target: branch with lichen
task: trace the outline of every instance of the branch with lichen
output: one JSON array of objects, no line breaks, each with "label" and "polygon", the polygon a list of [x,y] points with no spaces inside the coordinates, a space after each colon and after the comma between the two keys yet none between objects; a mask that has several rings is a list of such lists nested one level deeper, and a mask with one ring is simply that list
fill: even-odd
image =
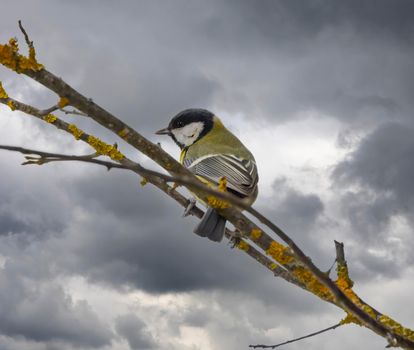
[{"label": "branch with lichen", "polygon": [[[321,298],[342,308],[348,315],[342,322],[343,324],[351,322],[365,326],[387,339],[390,346],[398,346],[409,349],[414,349],[414,332],[400,325],[386,316],[381,314],[365,303],[354,293],[348,271],[341,262],[337,261],[337,280],[333,281],[329,276],[317,268],[296,244],[277,226],[242,200],[225,191],[225,186],[219,190],[204,185],[190,172],[157,145],[153,144],[128,125],[77,91],[61,79],[48,71],[37,61],[35,48],[20,23],[29,51],[27,58],[19,52],[16,38],[10,39],[8,44],[0,45],[0,63],[17,73],[27,75],[58,95],[60,101],[54,106],[45,110],[40,110],[10,98],[0,83],[0,102],[8,106],[13,110],[18,110],[47,122],[71,134],[77,139],[88,143],[95,151],[96,156],[108,156],[115,164],[119,164],[141,176],[182,205],[187,206],[189,201],[168,183],[172,182],[185,186],[210,205],[217,207],[221,214],[233,224],[241,234],[236,246],[265,266],[275,274],[306,289]],[[139,151],[146,155],[171,174],[170,175],[160,174],[144,168],[123,155],[118,148],[80,130],[76,125],[67,123],[51,112],[62,110],[65,106],[70,106],[83,115],[89,117],[105,128],[113,132]],[[277,235],[286,245],[278,242],[240,212],[246,210]],[[196,207],[191,210],[191,214],[201,217],[203,212]],[[226,237],[233,238],[233,234],[227,230]],[[259,248],[263,253],[256,249],[253,244]]]}]

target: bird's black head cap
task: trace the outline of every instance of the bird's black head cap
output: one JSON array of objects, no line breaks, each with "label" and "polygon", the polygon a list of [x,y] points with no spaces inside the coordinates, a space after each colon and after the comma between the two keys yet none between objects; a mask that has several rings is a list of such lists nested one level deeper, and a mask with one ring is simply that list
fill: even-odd
[{"label": "bird's black head cap", "polygon": [[[193,108],[191,109],[187,109],[180,112],[175,116],[172,119],[169,124],[168,129],[169,130],[181,128],[185,126],[194,122],[202,122],[204,126],[202,131],[199,136],[197,140],[198,140],[207,134],[213,128],[214,124],[213,120],[214,114],[205,109]],[[173,134],[170,135],[178,145],[182,148],[182,146],[175,138]]]},{"label": "bird's black head cap", "polygon": [[207,126],[211,124],[212,128],[214,114],[207,110],[194,108],[192,109],[187,109],[180,112],[175,116],[171,119],[168,129],[174,129],[183,127],[193,122],[204,122]]}]

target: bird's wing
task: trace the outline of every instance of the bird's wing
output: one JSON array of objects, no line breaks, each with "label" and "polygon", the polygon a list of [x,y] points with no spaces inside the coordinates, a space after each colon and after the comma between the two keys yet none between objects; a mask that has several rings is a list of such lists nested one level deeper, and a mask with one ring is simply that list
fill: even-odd
[{"label": "bird's wing", "polygon": [[193,161],[190,159],[184,159],[183,164],[196,175],[201,177],[213,183],[218,184],[220,178],[225,177],[227,181],[227,188],[238,195],[242,197],[248,196],[254,193],[258,180],[257,168],[254,160],[243,159],[230,154],[214,154],[201,157]]}]

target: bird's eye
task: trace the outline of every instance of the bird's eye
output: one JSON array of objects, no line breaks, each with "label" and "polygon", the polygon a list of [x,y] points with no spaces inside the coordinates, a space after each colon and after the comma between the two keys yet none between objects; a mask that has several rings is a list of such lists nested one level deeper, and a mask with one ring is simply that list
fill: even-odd
[{"label": "bird's eye", "polygon": [[180,128],[184,126],[184,123],[182,121],[178,121],[177,123],[177,127],[179,127]]}]

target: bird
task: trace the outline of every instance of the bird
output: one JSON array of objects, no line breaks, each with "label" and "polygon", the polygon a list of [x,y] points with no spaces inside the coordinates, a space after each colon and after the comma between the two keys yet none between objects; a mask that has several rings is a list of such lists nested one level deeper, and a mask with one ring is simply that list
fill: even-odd
[{"label": "bird", "polygon": [[[181,150],[180,163],[191,171],[199,179],[208,185],[218,186],[223,177],[226,181],[226,190],[236,196],[245,200],[247,204],[253,204],[258,194],[258,174],[256,162],[254,156],[232,132],[228,130],[217,116],[208,110],[199,108],[192,108],[181,111],[172,118],[168,126],[156,132],[157,135],[169,135]],[[202,237],[206,237],[214,242],[220,242],[224,236],[226,220],[213,207],[207,207],[206,211],[198,225],[194,229],[194,233]]]}]

